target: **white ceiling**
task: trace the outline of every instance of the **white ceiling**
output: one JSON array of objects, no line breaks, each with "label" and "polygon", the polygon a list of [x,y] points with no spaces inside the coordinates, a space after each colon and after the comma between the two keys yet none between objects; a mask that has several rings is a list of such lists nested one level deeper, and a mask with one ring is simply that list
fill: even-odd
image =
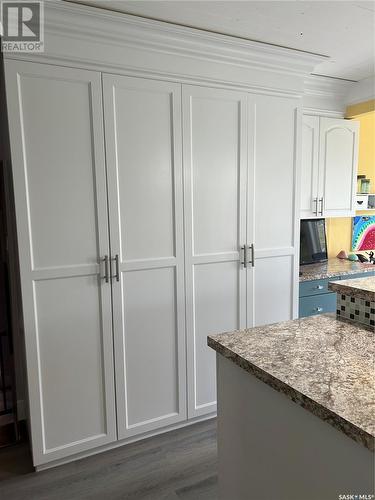
[{"label": "white ceiling", "polygon": [[231,35],[330,56],[330,59],[320,64],[315,69],[313,73],[357,81],[372,76],[375,71],[375,1],[353,1],[347,0],[323,1],[317,0],[275,1],[271,0],[255,1],[250,0],[236,1],[221,1],[173,0],[167,1],[129,0],[69,0],[123,12]]}]

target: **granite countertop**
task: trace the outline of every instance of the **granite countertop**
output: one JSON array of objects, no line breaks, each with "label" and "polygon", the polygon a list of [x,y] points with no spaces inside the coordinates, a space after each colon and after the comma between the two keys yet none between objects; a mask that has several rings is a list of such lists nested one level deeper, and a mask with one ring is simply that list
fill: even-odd
[{"label": "granite countertop", "polygon": [[302,274],[299,278],[300,282],[313,280],[330,278],[340,276],[375,271],[375,264],[355,262],[343,259],[333,258],[325,262],[305,265],[300,267],[300,271]]},{"label": "granite countertop", "polygon": [[375,277],[370,277],[366,278],[363,278],[347,280],[342,280],[338,282],[329,282],[329,289],[341,294],[348,295],[367,301],[374,302],[375,300]]},{"label": "granite countertop", "polygon": [[324,314],[250,329],[209,336],[208,345],[219,353],[320,418],[327,422],[370,450],[374,450],[375,432],[375,334],[356,325],[338,321],[332,314]]}]

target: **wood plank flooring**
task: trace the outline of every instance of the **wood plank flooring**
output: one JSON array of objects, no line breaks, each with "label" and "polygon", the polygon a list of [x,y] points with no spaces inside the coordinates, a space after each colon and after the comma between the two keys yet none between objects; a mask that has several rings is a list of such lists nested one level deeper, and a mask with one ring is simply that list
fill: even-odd
[{"label": "wood plank flooring", "polygon": [[214,419],[122,447],[49,470],[37,473],[31,472],[31,464],[27,449],[24,445],[0,450],[0,480],[0,497],[9,500],[57,500],[96,499],[113,500],[119,499],[130,500],[217,500],[217,465],[216,420]]}]

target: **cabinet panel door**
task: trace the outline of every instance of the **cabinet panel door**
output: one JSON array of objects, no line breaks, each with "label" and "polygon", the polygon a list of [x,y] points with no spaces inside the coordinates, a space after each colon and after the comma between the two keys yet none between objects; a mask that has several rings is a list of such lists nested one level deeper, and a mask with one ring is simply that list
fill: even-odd
[{"label": "cabinet panel door", "polygon": [[253,277],[248,279],[248,327],[292,319],[298,315],[298,293],[299,201],[296,197],[298,180],[298,131],[300,127],[300,105],[298,100],[290,98],[263,96],[249,97],[249,127],[254,130],[254,140],[249,146],[249,170],[250,174],[248,194],[248,242],[255,242],[255,265],[247,271]]},{"label": "cabinet panel door", "polygon": [[102,279],[101,258],[109,253],[108,222],[100,73],[29,63],[9,61],[5,65],[10,128],[20,259],[32,438],[34,463],[38,465],[111,442],[116,439],[111,300],[110,284]]},{"label": "cabinet panel door", "polygon": [[337,294],[332,292],[331,293],[302,297],[299,300],[299,317],[305,317],[314,315],[321,314],[336,312]]},{"label": "cabinet panel door", "polygon": [[185,249],[187,312],[188,416],[193,417],[216,411],[216,392],[215,353],[207,347],[207,334],[237,329],[246,326],[246,274],[240,262],[241,254],[240,247],[246,242],[246,185],[247,181],[246,162],[247,127],[246,118],[246,94],[236,92],[190,86],[183,86],[183,122],[185,209]]},{"label": "cabinet panel door", "polygon": [[[119,280],[113,279],[117,412],[119,437],[124,438],[181,421],[186,418],[186,362],[185,357],[183,247],[181,133],[181,88],[178,84],[112,75],[103,75],[106,143],[110,210],[111,249],[112,256],[118,255]],[[112,262],[112,275],[116,272],[115,262]]]},{"label": "cabinet panel door", "polygon": [[318,169],[319,165],[318,161],[319,157],[319,117],[304,115],[302,119],[302,144],[301,167],[301,191],[300,218],[313,218],[318,216]]},{"label": "cabinet panel door", "polygon": [[322,175],[321,189],[323,201],[323,209],[325,217],[339,216],[352,216],[355,212],[355,205],[356,183],[358,152],[358,141],[359,123],[354,121],[348,120],[329,118],[320,118],[320,171]]}]

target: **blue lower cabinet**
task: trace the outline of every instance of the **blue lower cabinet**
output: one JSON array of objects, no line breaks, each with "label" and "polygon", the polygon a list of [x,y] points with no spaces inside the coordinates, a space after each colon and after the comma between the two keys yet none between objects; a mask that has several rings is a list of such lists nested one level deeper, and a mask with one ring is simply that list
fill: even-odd
[{"label": "blue lower cabinet", "polygon": [[327,279],[305,281],[300,283],[299,288],[299,317],[303,317],[326,313],[332,312],[336,312],[336,304],[337,294],[329,291],[328,286],[329,282],[348,279],[355,279],[365,277],[375,276],[375,270],[367,272],[342,276],[340,277],[334,277]]},{"label": "blue lower cabinet", "polygon": [[299,296],[302,297],[321,294],[327,293],[329,292],[328,287],[329,279],[322,279],[320,280],[315,280],[300,282],[299,289]]},{"label": "blue lower cabinet", "polygon": [[336,293],[332,292],[330,293],[326,293],[319,295],[300,297],[299,302],[299,317],[303,317],[326,313],[332,312],[336,312]]}]

